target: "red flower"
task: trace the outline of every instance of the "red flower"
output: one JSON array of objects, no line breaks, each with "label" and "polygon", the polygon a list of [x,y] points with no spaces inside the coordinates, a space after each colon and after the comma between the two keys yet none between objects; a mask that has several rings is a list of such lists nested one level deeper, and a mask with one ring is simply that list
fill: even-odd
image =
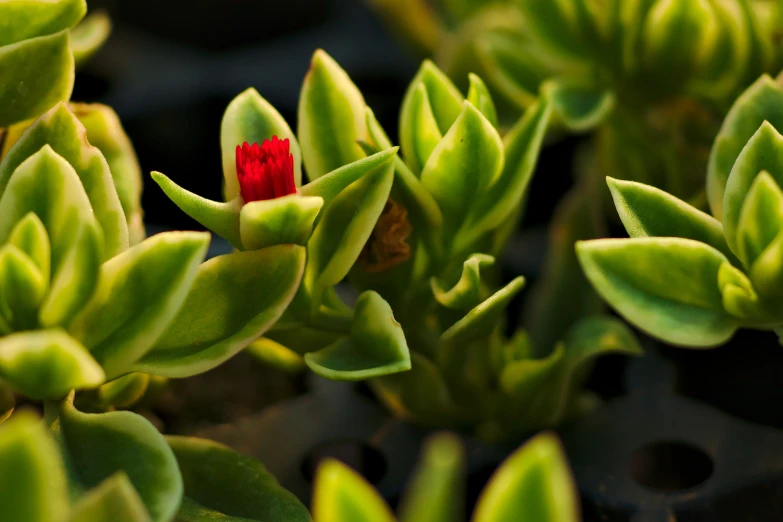
[{"label": "red flower", "polygon": [[265,139],[260,147],[257,142],[250,145],[246,142],[236,148],[236,168],[240,192],[246,204],[253,201],[274,199],[291,194],[296,193],[293,164],[294,160],[293,156],[290,152],[290,144],[289,139],[280,140],[274,135],[271,141]]}]

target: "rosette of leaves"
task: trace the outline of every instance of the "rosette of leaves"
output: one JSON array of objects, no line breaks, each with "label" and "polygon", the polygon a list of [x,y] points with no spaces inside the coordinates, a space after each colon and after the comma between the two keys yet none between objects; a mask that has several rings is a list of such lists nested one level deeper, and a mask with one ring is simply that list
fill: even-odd
[{"label": "rosette of leaves", "polygon": [[[209,202],[183,190],[161,175],[153,174],[157,182],[182,209],[240,249],[286,241],[306,245],[307,257],[302,284],[284,315],[251,349],[267,360],[288,362],[298,356],[317,374],[335,380],[373,380],[373,388],[394,411],[408,418],[437,425],[476,428],[489,437],[501,437],[556,423],[585,406],[580,389],[588,361],[606,351],[639,353],[634,339],[620,322],[598,318],[581,324],[556,348],[549,346],[535,353],[524,332],[509,339],[502,335],[504,310],[525,284],[520,276],[501,289],[494,286],[493,256],[516,223],[551,111],[546,100],[532,106],[502,141],[494,125],[494,104],[481,79],[474,75],[467,99],[431,62],[425,62],[405,96],[400,123],[401,158],[348,76],[326,52],[316,51],[301,90],[297,139],[277,112],[252,89],[240,95],[227,107],[221,135],[228,203]],[[283,197],[247,203],[237,179],[237,145],[274,137],[289,139],[297,192]],[[346,277],[359,295],[353,307],[347,305],[334,286]],[[300,156],[311,182],[301,185]]]},{"label": "rosette of leaves", "polygon": [[[613,0],[602,2],[575,0],[544,2],[536,0],[495,1],[447,0],[437,3],[441,16],[430,15],[432,31],[439,34],[431,51],[437,62],[453,77],[462,77],[468,70],[480,73],[507,104],[501,116],[528,108],[542,94],[550,98],[557,126],[576,133],[597,129],[596,144],[603,170],[615,177],[653,184],[683,198],[694,198],[703,187],[703,174],[711,142],[732,100],[762,73],[777,71],[783,66],[779,36],[783,22],[779,3],[750,0]],[[426,4],[415,0],[396,3],[376,0],[378,4],[400,14],[389,18],[390,22],[417,11],[401,4]]]},{"label": "rosette of leaves", "polygon": [[0,81],[0,129],[14,123],[35,118],[59,102],[69,99],[73,88],[75,63],[87,59],[105,40],[111,27],[105,15],[92,16],[77,26],[87,12],[86,0],[6,0],[0,3]]},{"label": "rosette of leaves", "polygon": [[769,76],[763,76],[737,99],[724,122],[711,150],[707,186],[712,216],[699,211],[671,195],[647,185],[610,179],[609,184],[618,212],[631,238],[590,241],[579,244],[577,250],[586,274],[600,294],[625,318],[650,334],[672,344],[693,347],[710,347],[726,342],[738,328],[776,329],[783,325],[783,268],[780,247],[783,243],[783,189],[783,137],[778,129],[783,130],[783,88]]},{"label": "rosette of leaves", "polygon": [[[433,436],[426,444],[419,464],[401,501],[397,518],[376,490],[358,474],[337,460],[330,460],[320,465],[315,477],[312,512],[315,522],[460,522],[466,521],[464,491],[465,485],[464,450],[456,436],[446,433]],[[509,456],[495,472],[479,496],[475,510],[470,519],[474,522],[494,522],[518,520],[533,520],[539,522],[576,522],[580,520],[578,495],[569,468],[557,439],[552,434],[541,434],[532,439]]]},{"label": "rosette of leaves", "polygon": [[197,522],[220,519],[229,522],[268,521],[307,522],[311,519],[306,508],[289,492],[283,489],[261,464],[211,441],[186,437],[163,437],[145,418],[130,412],[115,412],[96,414],[83,413],[74,408],[72,395],[58,404],[48,404],[46,424],[29,412],[19,412],[0,427],[0,494],[4,520],[32,522]]}]

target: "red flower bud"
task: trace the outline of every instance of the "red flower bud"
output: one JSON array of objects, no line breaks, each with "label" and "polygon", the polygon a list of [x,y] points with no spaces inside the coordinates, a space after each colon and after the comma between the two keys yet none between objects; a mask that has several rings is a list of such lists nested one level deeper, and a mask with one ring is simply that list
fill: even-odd
[{"label": "red flower bud", "polygon": [[255,201],[273,199],[296,193],[293,164],[294,160],[293,156],[290,152],[290,144],[289,139],[280,140],[274,135],[271,140],[265,139],[260,147],[257,142],[250,145],[246,142],[236,148],[236,168],[240,191],[245,203]]}]

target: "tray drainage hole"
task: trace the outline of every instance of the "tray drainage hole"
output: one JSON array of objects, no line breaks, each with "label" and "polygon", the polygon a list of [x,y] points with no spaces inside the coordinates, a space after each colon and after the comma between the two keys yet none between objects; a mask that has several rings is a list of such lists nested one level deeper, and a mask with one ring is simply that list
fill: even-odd
[{"label": "tray drainage hole", "polygon": [[701,485],[713,474],[714,466],[711,458],[707,453],[695,446],[684,442],[671,440],[651,442],[635,450],[631,455],[629,461],[629,472],[632,479],[639,484],[649,489],[661,492],[678,492],[691,489]]},{"label": "tray drainage hole", "polygon": [[318,466],[323,459],[332,458],[339,460],[358,472],[373,484],[379,483],[386,473],[388,467],[386,459],[381,451],[363,441],[347,439],[342,439],[323,442],[306,454],[301,466],[301,471],[307,482],[312,482]]}]

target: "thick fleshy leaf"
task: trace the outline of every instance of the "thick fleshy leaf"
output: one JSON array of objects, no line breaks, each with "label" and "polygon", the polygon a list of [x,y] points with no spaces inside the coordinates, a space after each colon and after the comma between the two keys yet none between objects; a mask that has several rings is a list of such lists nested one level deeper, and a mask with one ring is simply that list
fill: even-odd
[{"label": "thick fleshy leaf", "polygon": [[20,393],[37,400],[62,398],[72,389],[79,389],[97,387],[105,381],[104,371],[82,345],[62,330],[52,329],[16,333],[0,338],[0,377]]},{"label": "thick fleshy leaf", "polygon": [[783,182],[783,137],[770,123],[765,121],[749,141],[737,158],[726,185],[723,204],[723,220],[724,232],[727,242],[734,252],[739,252],[738,229],[741,211],[755,178],[763,171],[767,171],[779,185]]},{"label": "thick fleshy leaf", "polygon": [[555,113],[568,129],[575,132],[586,132],[601,124],[613,109],[615,104],[615,98],[612,92],[591,86],[586,86],[555,80],[551,80],[544,83],[541,88],[543,95],[547,97],[551,104]]},{"label": "thick fleshy leaf", "polygon": [[0,309],[7,323],[17,330],[28,330],[36,327],[38,323],[37,318],[38,307],[44,298],[47,288],[48,282],[33,261],[23,252],[12,244],[8,244],[0,248],[0,280],[3,284],[0,288]]},{"label": "thick fleshy leaf", "polygon": [[540,84],[551,75],[551,64],[545,63],[549,57],[542,56],[537,48],[530,49],[531,45],[525,36],[506,31],[497,31],[481,35],[476,42],[477,57],[486,72],[486,76],[492,85],[517,107],[525,109],[536,101]]},{"label": "thick fleshy leaf", "polygon": [[9,521],[30,522],[62,522],[68,511],[68,502],[65,475],[63,465],[54,442],[46,431],[44,424],[31,413],[22,412],[0,426],[0,482],[3,486],[0,490],[0,503],[4,519]]},{"label": "thick fleshy leaf", "polygon": [[84,17],[87,7],[85,0],[6,0],[0,4],[0,47],[27,39],[59,32],[74,26]]},{"label": "thick fleshy leaf", "polygon": [[[533,174],[547,128],[551,112],[551,106],[545,99],[528,108],[519,121],[504,137],[505,162],[502,171],[483,195],[473,194],[479,198],[469,219],[468,224],[473,236],[478,237],[498,227],[509,219],[521,203]],[[470,242],[472,238],[468,237],[465,241]]]},{"label": "thick fleshy leaf", "polygon": [[441,343],[447,347],[459,344],[465,344],[487,335],[496,327],[512,298],[524,287],[525,278],[520,276],[514,279],[504,287],[474,308],[441,335]]},{"label": "thick fleshy leaf", "polygon": [[491,267],[495,261],[494,257],[483,254],[474,254],[463,263],[463,268],[458,281],[453,284],[447,284],[443,281],[435,277],[430,279],[430,284],[436,299],[440,304],[449,308],[460,310],[469,310],[481,302],[481,276],[482,268]]},{"label": "thick fleshy leaf", "polygon": [[781,261],[783,258],[783,231],[776,236],[776,237],[759,256],[750,268],[749,274],[754,288],[762,295],[780,301],[783,297],[783,265]]},{"label": "thick fleshy leaf", "polygon": [[[767,325],[773,327],[779,325],[779,320],[775,318],[776,314],[771,312],[760,299],[750,280],[742,271],[725,262],[719,269],[718,282],[723,298],[723,306],[726,311],[748,323],[762,326]],[[765,286],[763,292],[768,293],[770,286]]]},{"label": "thick fleshy leaf", "polygon": [[737,230],[737,241],[738,255],[746,267],[750,267],[759,256],[783,229],[783,191],[775,180],[768,172],[764,171],[756,177],[748,192],[741,209]]},{"label": "thick fleshy leaf", "polygon": [[389,507],[377,491],[360,475],[344,464],[336,460],[329,459],[322,462],[317,470],[314,485],[312,508],[314,522],[395,522],[395,518]]},{"label": "thick fleshy leaf", "polygon": [[636,182],[607,178],[615,206],[628,234],[632,237],[679,237],[703,242],[717,249],[732,260],[734,256],[725,241],[722,224],[716,219],[658,188]]},{"label": "thick fleshy leaf", "polygon": [[402,328],[395,320],[390,306],[380,295],[372,291],[366,291],[359,296],[355,308],[349,336],[323,349],[305,355],[305,362],[316,374],[335,380],[362,380],[409,370],[411,366],[410,355]]},{"label": "thick fleshy leaf", "polygon": [[111,476],[89,492],[75,505],[68,518],[68,522],[150,522],[150,516],[141,498],[126,475],[120,471]]},{"label": "thick fleshy leaf", "polygon": [[184,305],[150,352],[133,367],[137,371],[172,377],[184,377],[207,371],[228,359],[262,335],[277,321],[293,298],[301,279],[305,261],[305,248],[291,245],[280,245],[250,252],[238,252],[217,257],[201,265]]},{"label": "thick fleshy leaf", "polygon": [[550,391],[551,383],[556,382],[561,375],[565,359],[565,343],[559,342],[545,358],[524,358],[508,361],[500,375],[499,383],[504,393],[514,399],[515,407],[514,415],[522,414],[537,423],[545,421],[539,415],[548,415],[552,412],[548,407],[552,405],[551,397],[544,393]]},{"label": "thick fleshy leaf", "polygon": [[16,399],[15,394],[11,387],[5,382],[0,379],[0,425],[9,418],[14,411],[16,404]]},{"label": "thick fleshy leaf", "polygon": [[71,41],[75,62],[77,68],[90,59],[103,45],[107,40],[111,32],[111,21],[108,15],[104,12],[99,11],[91,14],[75,27],[71,30]]},{"label": "thick fleshy leaf", "polygon": [[493,475],[480,497],[473,518],[474,522],[502,522],[514,520],[576,522],[580,519],[578,493],[563,451],[554,435],[545,433],[532,439],[506,459]]},{"label": "thick fleshy leaf", "polygon": [[540,2],[536,0],[522,0],[517,2],[526,18],[526,29],[531,32],[541,47],[557,56],[570,58],[583,56],[586,48],[580,37],[578,19],[578,5],[585,3],[580,0],[554,0],[550,2]]},{"label": "thick fleshy leaf", "polygon": [[387,202],[394,177],[394,169],[391,155],[388,160],[341,191],[331,202],[327,202],[314,232],[307,245],[308,259],[303,283],[311,296],[311,308],[316,311],[321,303],[324,293],[346,276],[364,248]]},{"label": "thick fleshy leaf", "polygon": [[70,164],[77,174],[89,199],[92,210],[104,233],[105,253],[108,259],[128,248],[128,229],[123,210],[112,177],[109,165],[100,150],[88,142],[86,129],[65,104],[59,104],[37,120],[25,133],[8,153],[0,164],[0,190],[4,189],[15,169],[44,146],[49,146]]},{"label": "thick fleshy leaf", "polygon": [[69,457],[74,478],[88,489],[96,486],[119,471],[125,473],[147,508],[153,522],[167,522],[173,519],[181,500],[183,492],[183,483],[175,457],[165,440],[149,421],[134,413],[125,411],[96,414],[81,413],[73,406],[73,393],[60,406],[59,422],[54,426],[59,432],[63,446]]},{"label": "thick fleshy leaf", "polygon": [[465,451],[458,437],[449,433],[439,433],[426,441],[421,458],[403,497],[399,511],[399,522],[462,522],[465,518],[463,493],[465,486]]},{"label": "thick fleshy leaf", "polygon": [[98,390],[98,396],[102,405],[115,408],[129,408],[142,398],[148,387],[150,379],[149,374],[137,373],[130,373],[107,383],[102,385]]},{"label": "thick fleshy leaf", "polygon": [[241,197],[237,196],[227,202],[216,202],[201,197],[178,186],[170,179],[161,173],[152,171],[152,178],[175,204],[188,215],[213,232],[228,240],[235,248],[242,248],[239,223],[240,213],[243,203]]},{"label": "thick fleshy leaf", "polygon": [[[74,59],[71,51],[69,32],[65,30],[49,36],[43,36],[0,47],[0,69],[3,73],[3,79],[0,83],[0,128],[38,116],[59,102],[70,98],[74,80]],[[20,84],[26,88],[20,89]]]},{"label": "thick fleshy leaf", "polygon": [[298,134],[304,163],[309,179],[314,180],[329,172],[362,158],[364,155],[356,140],[366,138],[365,109],[365,102],[360,92],[343,69],[324,50],[317,50],[314,54],[300,93],[298,116]]},{"label": "thick fleshy leaf", "polygon": [[[444,234],[447,239],[453,236],[486,195],[491,185],[499,178],[504,166],[503,144],[497,132],[483,115],[469,102],[465,102],[462,112],[450,129],[431,154],[421,175],[421,181],[435,199],[444,215]],[[457,245],[456,249],[468,245]]]},{"label": "thick fleshy leaf", "polygon": [[[463,97],[447,76],[430,61],[426,59],[411,83],[403,100],[400,112],[400,142],[403,154],[407,163],[416,174],[420,173],[429,155],[421,156],[421,148],[432,150],[427,144],[431,142],[436,134],[445,135],[462,111]],[[436,123],[436,128],[432,128],[432,123]],[[418,140],[424,140],[421,144]]]},{"label": "thick fleshy leaf", "polygon": [[69,107],[73,113],[85,127],[90,144],[98,148],[107,160],[118,196],[125,215],[129,230],[129,240],[131,245],[141,242],[146,236],[142,220],[141,198],[142,186],[142,174],[134,148],[117,115],[110,107],[99,104],[70,103]]},{"label": "thick fleshy leaf", "polygon": [[34,213],[30,212],[15,225],[8,239],[8,243],[16,247],[23,252],[33,262],[48,283],[51,275],[51,247],[46,229],[38,216]]},{"label": "thick fleshy leaf", "polygon": [[255,250],[281,244],[290,244],[305,245],[311,236],[315,220],[325,202],[321,197],[303,197],[297,194],[287,196],[270,200],[252,202],[244,205],[240,212],[240,233],[243,247],[247,250]]},{"label": "thick fleshy leaf", "polygon": [[494,127],[497,127],[497,112],[491,95],[484,81],[477,74],[469,73],[469,79],[470,85],[467,98],[487,119]]},{"label": "thick fleshy leaf", "polygon": [[577,251],[584,271],[600,295],[626,319],[648,333],[675,345],[702,347],[715,346],[728,340],[737,328],[737,322],[724,311],[718,281],[718,269],[727,259],[718,251],[703,243],[681,238],[636,238],[624,240],[605,239],[577,243]]},{"label": "thick fleshy leaf", "polygon": [[279,343],[267,338],[262,338],[253,342],[245,349],[245,353],[250,355],[265,365],[281,371],[287,374],[298,374],[306,368],[303,357],[294,351]]},{"label": "thick fleshy leaf", "polygon": [[711,151],[708,168],[707,193],[712,214],[720,220],[723,216],[724,193],[729,176],[740,153],[751,138],[766,120],[778,129],[783,129],[783,91],[769,75],[763,75],[738,98],[725,118]]},{"label": "thick fleshy leaf", "polygon": [[181,308],[196,277],[199,264],[205,256],[210,234],[194,232],[170,232],[155,235],[102,265],[97,291],[86,307],[69,326],[69,331],[87,346],[106,371],[108,379],[114,378],[129,370],[129,366],[144,356],[157,341]]},{"label": "thick fleshy leaf", "polygon": [[245,142],[262,144],[265,139],[271,140],[274,135],[281,139],[289,139],[290,152],[294,157],[294,175],[296,186],[302,185],[302,155],[299,144],[291,129],[279,112],[254,89],[250,88],[233,99],[226,109],[221,124],[221,145],[226,198],[232,199],[239,194],[239,187],[236,169],[236,147],[241,145]]},{"label": "thick fleshy leaf", "polygon": [[199,522],[211,519],[204,516],[191,516],[188,512],[213,515],[213,520],[273,522],[310,522],[310,516],[306,508],[293,494],[282,488],[261,463],[238,453],[223,445],[207,440],[188,437],[168,436],[166,440],[176,456],[183,479],[186,496],[188,500],[186,513],[180,512],[176,519],[185,522]]}]

